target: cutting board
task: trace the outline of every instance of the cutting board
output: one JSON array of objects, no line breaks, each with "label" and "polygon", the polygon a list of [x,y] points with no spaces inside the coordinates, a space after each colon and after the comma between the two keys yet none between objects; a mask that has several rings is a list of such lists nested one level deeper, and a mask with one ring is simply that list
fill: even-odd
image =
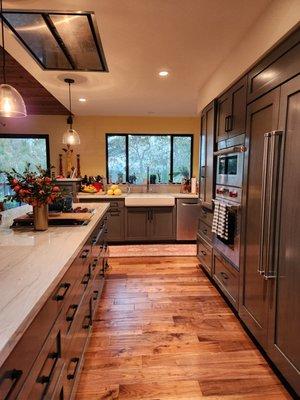
[{"label": "cutting board", "polygon": [[[70,225],[74,224],[75,225],[81,223],[87,222],[93,217],[93,213],[89,212],[77,213],[65,213],[57,213],[49,214],[48,220],[50,225],[55,225],[59,226],[61,220],[61,225],[65,225],[69,223]],[[33,225],[33,215],[27,215],[27,214],[14,219],[12,227],[29,226]]]}]

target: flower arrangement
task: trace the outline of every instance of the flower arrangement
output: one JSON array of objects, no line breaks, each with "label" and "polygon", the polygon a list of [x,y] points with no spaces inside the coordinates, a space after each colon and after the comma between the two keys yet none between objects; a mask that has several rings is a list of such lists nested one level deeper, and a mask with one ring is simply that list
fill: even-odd
[{"label": "flower arrangement", "polygon": [[11,172],[1,171],[1,173],[5,174],[11,188],[15,192],[11,195],[6,196],[5,201],[16,201],[26,203],[36,207],[53,203],[57,199],[62,198],[63,194],[61,190],[53,181],[49,176],[49,171],[43,169],[39,166],[36,167],[36,172],[30,170],[30,163],[28,163],[22,175],[12,168]]}]

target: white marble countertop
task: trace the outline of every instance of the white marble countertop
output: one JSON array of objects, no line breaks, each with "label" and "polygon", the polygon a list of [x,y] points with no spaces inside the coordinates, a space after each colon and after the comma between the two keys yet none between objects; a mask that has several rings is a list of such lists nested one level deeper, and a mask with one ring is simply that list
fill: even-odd
[{"label": "white marble countertop", "polygon": [[80,204],[96,210],[88,225],[82,226],[60,226],[50,227],[46,232],[36,232],[27,228],[15,230],[9,228],[13,218],[22,215],[31,210],[31,206],[24,206],[2,212],[2,222],[0,226],[0,357],[0,366],[11,352],[24,331],[30,324],[77,255],[98,222],[102,218],[109,207],[109,203],[97,203]]},{"label": "white marble countertop", "polygon": [[152,192],[146,193],[137,193],[133,192],[127,193],[123,193],[119,196],[96,193],[85,193],[81,192],[77,194],[77,198],[80,199],[123,199],[128,196],[141,196],[141,197],[150,195],[159,197],[166,196],[171,196],[177,198],[198,198],[198,194],[194,194],[186,193],[188,194],[180,193],[156,193]]}]

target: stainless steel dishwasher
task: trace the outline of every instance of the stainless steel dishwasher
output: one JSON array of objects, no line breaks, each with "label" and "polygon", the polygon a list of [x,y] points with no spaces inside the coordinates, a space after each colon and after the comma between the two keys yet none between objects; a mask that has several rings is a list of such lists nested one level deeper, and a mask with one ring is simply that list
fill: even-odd
[{"label": "stainless steel dishwasher", "polygon": [[194,199],[186,198],[181,199],[177,199],[177,230],[176,239],[178,240],[195,241],[197,234],[198,224],[200,209],[200,203],[198,203],[198,198],[192,198]]}]

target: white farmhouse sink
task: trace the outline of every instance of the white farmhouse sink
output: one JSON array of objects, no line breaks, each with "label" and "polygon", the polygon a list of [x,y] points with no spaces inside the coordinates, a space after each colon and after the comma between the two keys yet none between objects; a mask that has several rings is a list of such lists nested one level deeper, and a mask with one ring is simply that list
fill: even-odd
[{"label": "white farmhouse sink", "polygon": [[125,206],[130,207],[137,207],[141,206],[142,207],[165,206],[174,206],[175,204],[175,200],[174,196],[166,194],[153,194],[155,193],[149,194],[150,193],[145,194],[135,193],[137,194],[133,193],[128,195],[125,198]]}]

